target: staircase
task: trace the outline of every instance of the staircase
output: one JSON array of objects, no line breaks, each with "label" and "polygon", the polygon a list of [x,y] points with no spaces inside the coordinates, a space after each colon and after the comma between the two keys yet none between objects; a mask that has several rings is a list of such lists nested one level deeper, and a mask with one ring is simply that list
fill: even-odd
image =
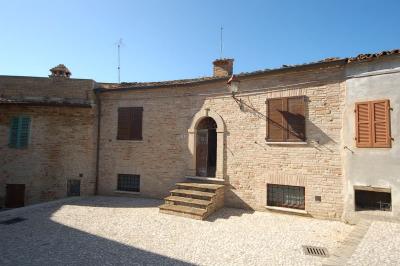
[{"label": "staircase", "polygon": [[170,191],[171,195],[165,198],[165,203],[159,207],[161,213],[171,214],[200,220],[204,220],[212,213],[224,206],[224,185],[205,183],[194,183],[184,182],[182,183],[176,183],[176,188]]}]

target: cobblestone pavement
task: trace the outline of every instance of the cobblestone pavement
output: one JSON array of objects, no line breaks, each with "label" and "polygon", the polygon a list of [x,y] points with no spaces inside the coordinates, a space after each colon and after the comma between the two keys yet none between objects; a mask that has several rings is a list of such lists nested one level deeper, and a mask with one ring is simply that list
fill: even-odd
[{"label": "cobblestone pavement", "polygon": [[371,225],[353,254],[347,262],[348,265],[400,265],[400,223],[396,223],[379,221],[373,221]]},{"label": "cobblestone pavement", "polygon": [[[0,222],[11,218],[22,217],[28,219],[12,225],[0,225],[0,265],[166,265],[187,265],[191,264],[210,265],[321,265],[324,258],[303,255],[302,245],[325,246],[329,251],[337,249],[354,227],[340,222],[321,220],[292,215],[258,212],[250,213],[242,210],[225,208],[213,215],[206,221],[193,220],[159,213],[157,206],[163,202],[157,200],[117,197],[91,197],[72,199],[7,211],[0,213]],[[398,253],[399,242],[386,243]],[[391,232],[398,233],[399,228],[393,225]],[[376,224],[373,230],[381,230],[381,224]],[[357,251],[353,260],[360,258]],[[367,234],[367,238],[374,237]],[[382,242],[385,238],[378,238]],[[364,244],[360,244],[363,251]]]}]

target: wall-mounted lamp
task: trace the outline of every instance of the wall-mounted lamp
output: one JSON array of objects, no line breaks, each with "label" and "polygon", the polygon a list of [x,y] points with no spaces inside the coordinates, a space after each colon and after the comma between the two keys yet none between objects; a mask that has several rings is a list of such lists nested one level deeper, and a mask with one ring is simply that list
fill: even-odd
[{"label": "wall-mounted lamp", "polygon": [[239,90],[240,81],[239,80],[235,75],[232,75],[230,79],[228,81],[228,83],[227,81],[229,91],[233,94],[231,95],[235,95]]},{"label": "wall-mounted lamp", "polygon": [[237,102],[241,110],[245,109],[244,108],[242,101],[242,99],[238,99],[236,96],[236,93],[239,91],[240,87],[240,80],[234,75],[232,75],[230,79],[229,79],[227,83],[228,85],[228,89],[231,93],[232,94],[232,98]]}]

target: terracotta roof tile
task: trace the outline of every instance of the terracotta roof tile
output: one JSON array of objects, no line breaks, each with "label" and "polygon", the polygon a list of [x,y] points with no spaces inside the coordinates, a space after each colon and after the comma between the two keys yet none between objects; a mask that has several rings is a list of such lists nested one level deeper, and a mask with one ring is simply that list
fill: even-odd
[{"label": "terracotta roof tile", "polygon": [[355,57],[348,58],[347,61],[348,63],[358,61],[362,61],[369,60],[377,58],[384,56],[396,54],[400,54],[400,49],[394,49],[396,50],[384,51],[378,53],[368,54],[360,54]]},{"label": "terracotta roof tile", "polygon": [[[206,77],[202,77],[190,79],[171,80],[167,81],[153,82],[124,82],[119,84],[113,83],[100,83],[99,91],[112,91],[137,89],[170,87],[186,85],[191,85],[202,84],[207,82],[222,81],[226,81],[230,78],[229,76],[223,77],[219,77],[210,76]],[[360,54],[355,57],[346,58],[332,57],[324,59],[319,61],[293,65],[283,65],[279,68],[259,70],[250,72],[244,72],[234,75],[240,77],[244,77],[256,75],[273,72],[277,72],[290,69],[295,69],[301,67],[311,66],[316,65],[322,65],[332,63],[342,63],[344,64],[354,62],[359,62],[367,60],[371,60],[377,58],[389,55],[400,54],[400,49],[397,49],[389,51],[383,51],[378,53],[370,54]]]}]

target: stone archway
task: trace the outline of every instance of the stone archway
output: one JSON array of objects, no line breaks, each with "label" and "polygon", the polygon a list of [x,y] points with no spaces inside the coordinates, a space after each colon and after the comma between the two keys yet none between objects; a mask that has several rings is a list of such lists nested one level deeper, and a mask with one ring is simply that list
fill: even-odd
[{"label": "stone archway", "polygon": [[208,117],[213,119],[217,125],[216,133],[217,135],[217,149],[216,163],[215,178],[223,180],[224,178],[224,144],[224,135],[226,130],[225,125],[220,115],[213,111],[209,109],[203,109],[196,114],[193,118],[189,129],[188,130],[188,147],[191,155],[191,159],[189,160],[188,171],[188,176],[196,176],[196,145],[197,129],[198,125],[203,119]]}]

